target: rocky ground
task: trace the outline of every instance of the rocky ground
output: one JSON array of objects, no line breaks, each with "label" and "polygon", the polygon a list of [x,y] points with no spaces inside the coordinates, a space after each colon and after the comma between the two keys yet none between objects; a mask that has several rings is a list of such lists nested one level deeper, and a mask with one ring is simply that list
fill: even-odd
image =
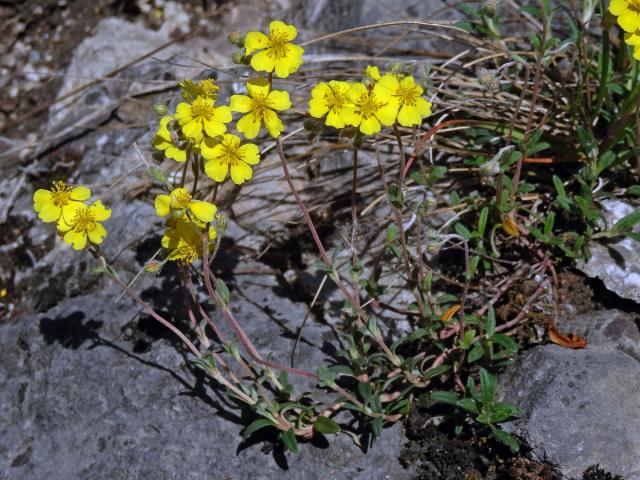
[{"label": "rocky ground", "polygon": [[[0,82],[0,288],[8,289],[0,304],[0,479],[141,478],[176,479],[229,478],[353,479],[580,478],[588,467],[595,465],[583,478],[640,480],[640,383],[639,317],[640,265],[634,246],[624,242],[608,245],[588,264],[579,266],[593,281],[576,271],[568,288],[563,329],[588,336],[589,347],[578,351],[547,344],[526,350],[502,376],[501,395],[525,413],[507,428],[523,439],[524,454],[516,457],[490,439],[456,439],[438,409],[422,400],[407,424],[385,429],[379,441],[358,447],[347,434],[304,444],[297,456],[277,449],[268,433],[243,443],[240,432],[252,419],[251,414],[226,398],[192,367],[182,346],[126,299],[115,301],[120,292],[93,270],[89,255],[74,254],[33,214],[31,193],[59,176],[89,186],[114,208],[104,252],[123,276],[131,279],[158,248],[161,224],[153,221],[152,181],[133,145],[147,158],[156,120],[152,105],[171,97],[179,79],[212,73],[214,67],[229,66],[233,48],[224,40],[227,31],[259,29],[272,17],[296,21],[304,38],[343,28],[399,18],[427,17],[445,6],[440,0],[342,2],[338,0],[220,1],[92,1],[25,1],[0,6],[2,60]],[[229,230],[216,263],[217,272],[231,286],[236,315],[263,354],[286,364],[321,276],[314,268],[309,240],[300,228],[287,223],[297,215],[271,157],[267,157],[249,189],[223,191],[220,206],[231,213]],[[336,308],[329,293],[307,322],[294,359],[298,366],[312,368],[333,357],[339,341],[332,328]],[[141,276],[134,285],[144,298],[172,317],[181,318],[181,298],[175,273],[168,268],[161,277]],[[334,154],[322,167],[325,176],[341,170],[345,160]],[[415,46],[426,51],[445,53],[448,47],[437,40]],[[302,187],[310,187],[309,171],[294,174]],[[309,52],[312,60],[320,62],[331,47]],[[628,208],[612,205],[613,217]],[[220,78],[229,94],[233,82]],[[339,237],[339,227],[328,233]]]}]

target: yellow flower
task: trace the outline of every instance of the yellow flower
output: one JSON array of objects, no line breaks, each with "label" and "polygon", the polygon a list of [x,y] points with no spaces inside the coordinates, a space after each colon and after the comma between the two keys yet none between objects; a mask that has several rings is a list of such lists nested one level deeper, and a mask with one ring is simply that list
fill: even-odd
[{"label": "yellow flower", "polygon": [[367,66],[365,71],[365,75],[375,81],[376,81],[380,80],[381,76],[379,70],[380,69],[376,66],[368,65],[370,66]]},{"label": "yellow flower", "polygon": [[73,187],[61,181],[53,181],[51,190],[39,189],[33,194],[34,208],[41,220],[45,222],[52,222],[61,220],[63,216],[69,219],[77,205],[84,205],[83,201],[87,200],[91,195],[90,189],[83,187]]},{"label": "yellow flower", "polygon": [[242,95],[232,95],[230,101],[230,107],[233,112],[248,113],[237,121],[236,127],[239,132],[243,133],[247,139],[252,139],[256,137],[260,130],[262,121],[272,137],[277,138],[284,129],[284,125],[275,112],[285,110],[291,107],[291,104],[288,92],[275,90],[270,90],[268,81],[264,78],[258,78],[247,82],[247,90],[250,96]]},{"label": "yellow flower", "polygon": [[269,34],[268,36],[260,32],[249,32],[246,37],[245,44],[246,54],[250,55],[257,50],[262,50],[251,57],[251,65],[256,71],[273,72],[280,78],[285,78],[296,71],[303,62],[302,57],[304,51],[301,47],[287,42],[295,39],[297,35],[297,29],[292,25],[288,25],[280,21],[271,21],[269,28]]},{"label": "yellow flower", "polygon": [[188,78],[179,84],[183,91],[182,94],[183,99],[187,102],[191,102],[199,96],[211,99],[215,101],[217,99],[219,88],[211,78],[208,78],[195,83]]},{"label": "yellow flower", "polygon": [[178,141],[175,137],[176,134],[172,135],[168,128],[169,122],[173,120],[172,116],[168,115],[161,118],[159,127],[153,140],[152,141],[152,145],[158,150],[162,151],[167,158],[173,159],[178,162],[183,163],[186,161],[187,155],[186,149],[181,149],[177,142]]},{"label": "yellow flower", "polygon": [[212,222],[217,210],[216,206],[208,202],[197,200],[193,200],[191,195],[186,188],[177,188],[172,191],[170,195],[160,195],[156,197],[155,206],[157,215],[163,217],[169,215],[172,211],[176,212],[177,216],[182,216],[186,210],[200,221],[204,223]]},{"label": "yellow flower", "polygon": [[398,108],[398,102],[385,88],[377,83],[370,91],[363,83],[354,83],[351,88],[348,95],[355,108],[353,114],[344,119],[349,124],[358,127],[361,132],[368,135],[381,131],[381,124],[387,126],[392,125],[395,121]]},{"label": "yellow flower", "polygon": [[342,128],[346,126],[345,118],[352,118],[355,107],[349,99],[348,95],[351,85],[346,82],[333,80],[326,83],[320,83],[315,86],[311,93],[312,98],[309,102],[309,112],[312,117],[319,118],[327,114],[324,124],[338,128]]},{"label": "yellow flower", "polygon": [[241,141],[237,136],[229,134],[225,134],[221,142],[212,148],[211,151],[203,151],[202,155],[206,160],[204,167],[206,174],[216,182],[220,182],[224,181],[229,171],[233,183],[238,185],[243,183],[251,178],[253,173],[252,169],[250,165],[256,165],[260,159],[259,150],[257,146],[251,143],[240,145]]},{"label": "yellow flower", "polygon": [[[167,229],[161,241],[161,245],[171,251],[166,259],[187,263],[191,263],[202,257],[204,227],[184,219],[178,219]],[[215,246],[213,240],[217,237],[214,227],[209,227],[209,251],[212,252]]]},{"label": "yellow flower", "polygon": [[640,0],[611,0],[608,11],[617,17],[617,21],[621,28],[626,32],[634,32],[640,28]]},{"label": "yellow flower", "polygon": [[182,127],[182,131],[185,136],[193,139],[196,144],[200,143],[204,137],[204,133],[211,137],[223,134],[226,130],[226,124],[232,120],[231,112],[228,106],[214,107],[214,99],[199,96],[191,104],[184,102],[177,105],[175,117]]},{"label": "yellow flower", "polygon": [[399,124],[406,127],[421,124],[423,118],[431,115],[431,108],[432,104],[428,101],[422,98],[423,90],[420,86],[416,84],[413,76],[407,76],[399,80],[398,77],[392,74],[385,74],[379,79],[379,84],[389,91],[393,97],[397,100],[399,107],[397,118]]},{"label": "yellow flower", "polygon": [[63,234],[64,241],[70,245],[76,250],[82,250],[87,244],[87,240],[94,244],[101,244],[107,234],[106,230],[99,222],[106,220],[111,217],[111,210],[104,207],[101,201],[97,201],[88,206],[81,203],[76,203],[73,207],[73,211],[71,215],[67,217],[66,212],[58,225],[58,231]]}]

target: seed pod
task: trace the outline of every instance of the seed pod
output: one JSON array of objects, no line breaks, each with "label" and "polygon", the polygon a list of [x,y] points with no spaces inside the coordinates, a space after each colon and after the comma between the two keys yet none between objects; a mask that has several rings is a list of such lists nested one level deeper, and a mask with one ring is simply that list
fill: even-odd
[{"label": "seed pod", "polygon": [[426,244],[426,252],[431,255],[435,255],[440,251],[441,247],[442,246],[440,242],[436,241],[431,241]]},{"label": "seed pod", "polygon": [[484,176],[493,176],[498,175],[501,171],[500,163],[494,156],[494,158],[483,163],[480,167],[480,174]]}]

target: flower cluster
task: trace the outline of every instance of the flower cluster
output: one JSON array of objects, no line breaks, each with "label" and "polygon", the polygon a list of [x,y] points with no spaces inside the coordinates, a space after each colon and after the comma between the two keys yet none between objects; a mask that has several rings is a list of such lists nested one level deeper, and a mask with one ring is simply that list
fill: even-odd
[{"label": "flower cluster", "polygon": [[611,0],[608,11],[616,17],[618,25],[622,28],[625,33],[625,42],[634,48],[633,55],[635,59],[640,60],[640,0]]},{"label": "flower cluster", "polygon": [[56,222],[57,230],[64,240],[76,250],[84,249],[88,243],[97,245],[101,244],[107,235],[107,231],[101,223],[111,217],[111,210],[106,208],[99,199],[89,204],[86,202],[91,196],[91,191],[86,187],[73,187],[61,181],[54,181],[50,190],[38,189],[33,195],[34,208],[41,220],[45,222]]},{"label": "flower cluster", "polygon": [[[242,142],[240,136],[229,132],[233,111],[242,114],[235,124],[235,129],[247,139],[256,139],[263,127],[274,138],[280,137],[285,126],[277,114],[292,107],[288,92],[273,89],[272,77],[286,78],[297,70],[302,63],[303,48],[291,43],[297,36],[297,29],[278,20],[270,23],[268,34],[250,31],[246,36],[238,32],[229,36],[229,40],[242,48],[240,57],[245,58],[255,71],[268,73],[268,77],[255,78],[246,82],[246,94],[231,95],[229,105],[218,105],[219,86],[210,78],[196,82],[186,80],[180,84],[183,101],[177,105],[175,113],[168,112],[165,106],[159,106],[157,110],[163,114],[152,144],[163,156],[180,163],[190,162],[194,173],[201,170],[217,185],[229,179],[238,186],[253,177],[253,167],[260,162],[260,153],[257,144]],[[167,259],[188,263],[202,257],[203,239],[208,235],[210,240],[215,240],[217,233],[212,225],[218,223],[217,208],[213,203],[195,199],[196,189],[190,192],[185,188],[172,188],[169,183],[162,181],[168,192],[155,197],[155,206],[158,216],[168,218],[166,231],[162,239],[162,246],[170,251]],[[185,165],[182,181],[187,170]]]},{"label": "flower cluster", "polygon": [[431,114],[431,103],[422,97],[423,89],[412,76],[390,71],[382,76],[377,67],[370,66],[366,68],[367,82],[347,82],[334,80],[317,84],[312,90],[309,105],[309,114],[315,118],[323,118],[326,125],[338,128],[349,126],[357,127],[362,134],[369,135],[379,132],[383,126],[393,126],[396,122],[400,125],[407,127],[420,125],[423,119]]}]

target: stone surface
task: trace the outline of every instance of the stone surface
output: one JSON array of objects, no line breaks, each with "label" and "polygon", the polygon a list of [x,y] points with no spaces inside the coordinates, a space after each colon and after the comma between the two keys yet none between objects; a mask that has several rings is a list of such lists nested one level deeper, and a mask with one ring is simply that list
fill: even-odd
[{"label": "stone surface", "polygon": [[638,318],[616,311],[601,311],[583,318],[575,318],[568,325],[583,327],[576,333],[586,333],[591,343],[584,350],[572,350],[553,345],[537,347],[522,354],[501,377],[500,398],[520,408],[523,413],[518,420],[504,425],[505,429],[524,439],[533,449],[533,455],[557,464],[564,474],[571,477],[579,477],[588,466],[596,464],[613,473],[621,475],[628,480],[640,480],[640,363],[637,356],[638,346],[634,341],[639,335],[635,322]]},{"label": "stone surface", "polygon": [[[593,256],[587,261],[579,261],[577,265],[587,276],[600,278],[608,289],[625,298],[640,303],[640,243],[629,238],[605,243],[596,241],[592,242],[589,247]],[[611,227],[623,217],[630,214],[637,208],[618,200],[606,200],[601,203],[606,219],[607,227]],[[635,232],[640,232],[640,225],[635,228]]]},{"label": "stone surface", "polygon": [[[0,367],[0,480],[47,478],[52,480],[76,478],[113,479],[201,479],[205,478],[304,479],[403,479],[412,477],[397,461],[403,441],[401,426],[386,429],[367,454],[363,453],[346,434],[302,444],[298,456],[272,449],[271,443],[259,439],[243,442],[239,433],[251,420],[249,412],[240,408],[207,382],[188,362],[185,349],[168,333],[146,317],[136,320],[138,309],[127,301],[113,304],[115,289],[109,287],[99,292],[70,299],[40,315],[28,316],[0,325],[0,349],[4,355]],[[291,334],[303,319],[307,307],[277,295],[277,284],[267,277],[247,277],[230,281],[235,315],[264,355],[287,364],[295,336]],[[308,321],[296,358],[297,366],[313,368],[325,360],[324,345],[333,340],[326,327]],[[170,316],[179,306],[174,286],[164,280],[162,285],[147,289],[143,295]]]}]

